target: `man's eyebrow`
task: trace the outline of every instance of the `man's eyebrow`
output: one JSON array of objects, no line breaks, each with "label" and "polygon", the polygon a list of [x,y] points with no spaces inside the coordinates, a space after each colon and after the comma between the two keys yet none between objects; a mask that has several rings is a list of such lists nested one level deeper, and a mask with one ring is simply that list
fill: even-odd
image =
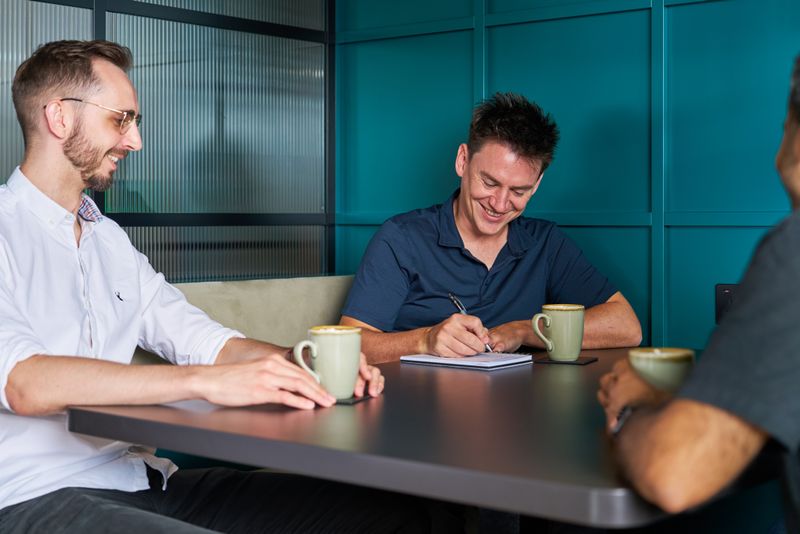
[{"label": "man's eyebrow", "polygon": [[[480,175],[483,180],[492,182],[494,184],[499,184],[499,181],[486,171],[480,171]],[[524,186],[510,187],[514,191],[524,192],[533,189],[534,185],[528,185]]]},{"label": "man's eyebrow", "polygon": [[482,179],[490,181],[496,184],[499,183],[492,175],[485,171],[480,171],[480,175]]}]

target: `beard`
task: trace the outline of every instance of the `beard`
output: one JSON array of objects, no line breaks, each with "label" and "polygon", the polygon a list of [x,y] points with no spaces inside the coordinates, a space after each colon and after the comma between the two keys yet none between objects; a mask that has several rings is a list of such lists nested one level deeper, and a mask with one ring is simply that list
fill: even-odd
[{"label": "beard", "polygon": [[78,119],[74,130],[64,144],[63,149],[64,154],[70,162],[79,172],[88,189],[99,192],[103,192],[110,188],[113,183],[112,171],[103,176],[99,170],[105,159],[113,150],[106,151],[101,148],[93,146],[86,136],[82,121]]}]

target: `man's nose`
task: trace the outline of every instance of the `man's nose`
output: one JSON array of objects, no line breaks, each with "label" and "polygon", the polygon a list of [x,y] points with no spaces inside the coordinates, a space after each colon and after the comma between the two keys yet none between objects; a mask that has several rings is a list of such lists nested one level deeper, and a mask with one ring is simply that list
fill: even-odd
[{"label": "man's nose", "polygon": [[503,212],[507,210],[509,201],[509,192],[503,189],[499,189],[491,198],[491,205],[493,210]]},{"label": "man's nose", "polygon": [[142,149],[143,144],[138,124],[134,121],[124,136],[124,144],[126,149],[132,151],[138,151]]}]

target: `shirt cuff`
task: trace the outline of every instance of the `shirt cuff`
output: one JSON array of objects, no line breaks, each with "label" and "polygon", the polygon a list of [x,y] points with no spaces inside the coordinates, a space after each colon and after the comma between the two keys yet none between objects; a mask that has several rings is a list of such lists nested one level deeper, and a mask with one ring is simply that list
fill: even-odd
[{"label": "shirt cuff", "polygon": [[9,375],[17,364],[35,355],[44,354],[48,354],[48,351],[41,345],[37,343],[24,341],[14,344],[5,345],[4,350],[9,355],[0,362],[0,404],[5,409],[11,412],[14,412],[10,405],[6,395],[6,389]]},{"label": "shirt cuff", "polygon": [[179,363],[191,365],[209,365],[214,364],[219,353],[230,339],[235,338],[247,338],[244,334],[236,330],[224,328],[220,331],[216,331],[214,337],[210,337],[197,345],[197,350],[193,352],[188,361]]}]

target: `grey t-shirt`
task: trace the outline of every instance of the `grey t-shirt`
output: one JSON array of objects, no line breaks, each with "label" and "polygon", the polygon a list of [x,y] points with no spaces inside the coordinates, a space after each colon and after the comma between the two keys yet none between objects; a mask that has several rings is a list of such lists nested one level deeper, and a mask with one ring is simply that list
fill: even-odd
[{"label": "grey t-shirt", "polygon": [[800,510],[800,496],[798,492],[798,455],[800,447],[800,213],[794,212],[767,235],[759,245],[737,292],[737,300],[713,334],[695,369],[678,396],[712,405],[736,415],[762,429],[785,448],[788,495],[796,519]]}]

